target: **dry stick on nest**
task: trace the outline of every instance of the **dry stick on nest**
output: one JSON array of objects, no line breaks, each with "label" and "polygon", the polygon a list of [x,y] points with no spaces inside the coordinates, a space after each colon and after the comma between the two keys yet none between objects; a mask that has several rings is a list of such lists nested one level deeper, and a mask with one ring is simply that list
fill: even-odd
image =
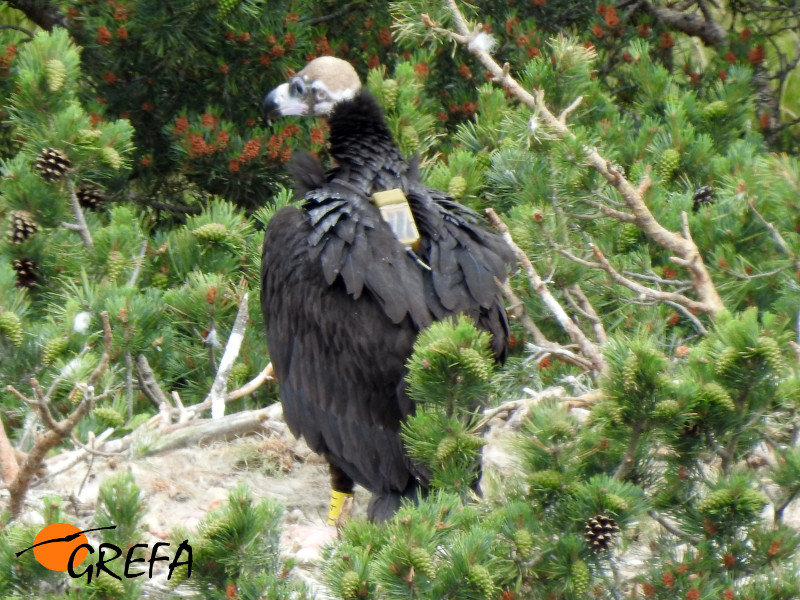
[{"label": "dry stick on nest", "polygon": [[45,393],[35,378],[31,380],[35,399],[30,399],[10,385],[6,388],[23,401],[36,408],[48,429],[43,433],[35,437],[33,447],[22,462],[14,479],[7,482],[10,495],[9,510],[12,516],[17,516],[21,509],[24,498],[35,474],[42,466],[45,456],[65,438],[69,436],[74,428],[88,413],[92,406],[94,398],[94,388],[108,367],[111,352],[112,336],[108,312],[104,310],[101,314],[104,328],[104,351],[100,361],[88,379],[83,399],[69,415],[60,421],[55,421],[48,407],[51,398],[53,387]]},{"label": "dry stick on nest", "polygon": [[[701,312],[713,317],[725,307],[703,262],[698,248],[689,235],[686,214],[682,213],[683,220],[682,235],[664,228],[651,213],[643,200],[643,195],[649,185],[649,176],[636,188],[615,167],[594,148],[585,146],[586,162],[598,172],[620,195],[633,218],[633,222],[652,240],[674,254],[671,261],[688,269],[692,275],[692,283],[699,299],[696,304]],[[545,106],[543,90],[535,90],[533,94],[521,86],[510,74],[510,66],[507,62],[502,68],[481,45],[471,43],[483,30],[479,23],[472,32],[454,0],[447,0],[447,5],[452,15],[457,31],[440,28],[426,15],[421,16],[424,25],[466,47],[484,66],[493,76],[495,82],[501,86],[532,110],[549,130],[560,138],[575,138],[565,122],[570,108],[557,117]]]},{"label": "dry stick on nest", "polygon": [[204,402],[210,405],[213,419],[221,418],[225,412],[225,393],[228,377],[239,352],[243,340],[248,318],[248,293],[244,293],[241,300],[240,304],[225,351],[221,359],[217,373],[208,396]]},{"label": "dry stick on nest", "polygon": [[591,364],[594,371],[603,372],[606,368],[606,363],[598,347],[593,343],[589,339],[572,320],[554,296],[525,253],[513,240],[507,227],[492,208],[488,208],[486,212],[489,221],[492,226],[499,230],[504,239],[514,253],[518,261],[524,269],[532,286],[547,308],[566,332],[572,341],[577,344],[583,354]]}]

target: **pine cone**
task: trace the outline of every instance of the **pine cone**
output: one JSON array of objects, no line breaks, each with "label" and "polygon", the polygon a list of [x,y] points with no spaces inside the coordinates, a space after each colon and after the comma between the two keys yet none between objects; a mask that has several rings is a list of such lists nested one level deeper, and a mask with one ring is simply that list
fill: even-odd
[{"label": "pine cone", "polygon": [[533,540],[530,532],[526,529],[517,529],[513,535],[513,541],[521,558],[525,558],[529,556],[533,547]]},{"label": "pine cone", "polygon": [[703,513],[717,511],[732,504],[734,500],[734,495],[731,489],[722,489],[712,492],[698,502],[696,506],[697,510]]},{"label": "pine cone", "polygon": [[90,597],[97,598],[124,598],[129,593],[122,581],[111,577],[98,577],[94,578],[89,588],[93,592]]},{"label": "pine cone", "polygon": [[11,311],[5,311],[0,314],[0,333],[3,333],[12,343],[16,347],[20,347],[23,341],[23,330],[22,323],[18,315]]},{"label": "pine cone", "polygon": [[229,379],[234,382],[244,382],[249,374],[250,370],[247,364],[242,362],[238,362],[233,365],[230,372]]},{"label": "pine cone", "polygon": [[358,597],[361,586],[361,579],[359,574],[353,570],[347,570],[342,576],[339,583],[340,592],[344,600],[354,600]]},{"label": "pine cone", "polygon": [[709,382],[703,386],[701,392],[702,396],[708,403],[716,405],[725,410],[733,412],[737,409],[730,395],[723,386],[716,382]]},{"label": "pine cone", "polygon": [[97,211],[105,201],[105,197],[101,189],[92,185],[85,185],[78,188],[76,192],[76,196],[79,203],[82,207]]},{"label": "pine cone", "polygon": [[53,148],[44,148],[41,152],[34,165],[43,179],[48,182],[53,182],[61,179],[72,166],[71,162],[63,152]]},{"label": "pine cone", "polygon": [[673,148],[669,148],[663,151],[657,166],[657,169],[662,181],[669,181],[677,170],[680,163],[680,155],[678,151]]},{"label": "pine cone", "polygon": [[488,598],[493,597],[495,592],[495,586],[488,568],[480,564],[474,564],[469,567],[467,578],[471,585],[479,590]]},{"label": "pine cone", "polygon": [[42,366],[49,366],[53,361],[56,358],[66,349],[68,342],[67,337],[56,337],[48,341],[42,349]]},{"label": "pine cone", "polygon": [[470,347],[460,349],[460,361],[465,368],[474,376],[481,381],[488,381],[491,376],[492,362],[488,359],[482,356],[479,351]]},{"label": "pine cone", "polygon": [[594,552],[598,552],[608,550],[613,544],[615,535],[620,531],[619,527],[614,519],[605,515],[597,515],[586,522],[584,536],[590,546]]},{"label": "pine cone", "polygon": [[433,560],[429,552],[423,548],[417,547],[413,547],[409,549],[409,561],[416,570],[421,572],[429,579],[434,579],[436,572]]},{"label": "pine cone", "polygon": [[630,392],[637,389],[637,377],[639,369],[638,358],[632,351],[628,355],[623,365],[622,372],[622,381],[625,392]]},{"label": "pine cone", "polygon": [[400,132],[401,136],[400,136],[406,147],[411,153],[419,149],[420,143],[419,136],[415,128],[410,125],[405,125]]},{"label": "pine cone", "polygon": [[109,426],[118,428],[123,426],[126,420],[125,416],[117,410],[111,407],[98,407],[93,409],[92,414]]},{"label": "pine cone", "polygon": [[228,230],[227,226],[221,223],[212,222],[195,228],[191,233],[196,237],[202,240],[210,242],[220,242],[226,239],[228,235]]},{"label": "pine cone", "polygon": [[573,562],[570,568],[570,577],[575,596],[580,597],[585,593],[589,586],[591,574],[588,565],[582,560],[578,560]]},{"label": "pine cone", "polygon": [[736,499],[737,506],[739,510],[748,512],[754,515],[760,513],[766,503],[768,502],[768,498],[762,493],[755,489],[749,488],[742,491]]},{"label": "pine cone", "polygon": [[436,450],[436,458],[439,462],[443,462],[448,458],[456,451],[458,444],[458,440],[455,436],[449,435],[441,439]]},{"label": "pine cone", "polygon": [[718,100],[713,102],[712,102],[705,106],[702,111],[704,117],[708,119],[717,119],[727,114],[729,107],[727,102],[723,100]]},{"label": "pine cone", "polygon": [[674,399],[666,399],[656,403],[653,412],[654,416],[664,419],[669,419],[673,418],[679,414],[681,409],[680,403]]},{"label": "pine cone", "polygon": [[774,338],[764,336],[760,336],[757,340],[756,347],[756,352],[763,357],[768,366],[774,371],[776,376],[780,374],[785,369],[785,362],[778,343]]},{"label": "pine cone", "polygon": [[615,243],[617,252],[622,253],[626,252],[636,245],[640,237],[641,231],[634,223],[624,223],[621,227],[616,241]]},{"label": "pine cone", "polygon": [[91,145],[103,136],[103,132],[98,129],[83,129],[78,132],[78,142],[82,144]]},{"label": "pine cone", "polygon": [[463,196],[467,189],[467,183],[466,178],[460,175],[456,175],[450,179],[448,186],[448,194],[454,198],[458,199]]},{"label": "pine cone", "polygon": [[387,79],[382,82],[381,91],[387,110],[395,110],[399,89],[399,85],[397,81],[393,79]]},{"label": "pine cone", "polygon": [[528,483],[531,488],[549,490],[561,490],[564,484],[564,475],[556,470],[541,470],[531,473],[528,477]]},{"label": "pine cone", "polygon": [[122,271],[125,264],[125,259],[121,252],[112,249],[109,253],[106,265],[106,272],[109,280],[114,281],[118,278]]},{"label": "pine cone", "polygon": [[164,273],[159,271],[153,274],[152,279],[152,286],[158,289],[165,290],[169,287],[169,276]]},{"label": "pine cone", "polygon": [[110,146],[104,146],[101,150],[101,155],[104,161],[115,170],[119,170],[122,165],[122,158],[118,151],[114,148]]},{"label": "pine cone", "polygon": [[728,346],[717,356],[714,368],[715,374],[718,376],[725,376],[738,359],[740,355],[739,351],[734,346]]},{"label": "pine cone", "polygon": [[695,190],[692,200],[693,200],[693,212],[697,212],[702,205],[714,203],[713,192],[713,188],[707,185],[703,185]]},{"label": "pine cone", "polygon": [[617,494],[610,492],[605,492],[603,495],[604,506],[611,511],[618,514],[628,509],[629,505],[625,499]]},{"label": "pine cone", "polygon": [[10,219],[9,227],[7,231],[7,235],[11,243],[17,245],[22,243],[29,238],[38,230],[38,226],[31,213],[24,210],[14,210],[9,213]]},{"label": "pine cone", "polygon": [[239,4],[239,0],[219,0],[216,15],[216,19],[220,21],[224,20],[227,16]]},{"label": "pine cone", "polygon": [[56,92],[62,88],[66,80],[66,68],[63,62],[58,59],[50,59],[45,64],[45,73],[48,89],[52,92]]},{"label": "pine cone", "polygon": [[39,279],[36,273],[38,269],[36,264],[28,258],[24,257],[20,259],[14,259],[12,262],[12,268],[16,271],[17,287],[26,288],[31,288],[37,283]]}]

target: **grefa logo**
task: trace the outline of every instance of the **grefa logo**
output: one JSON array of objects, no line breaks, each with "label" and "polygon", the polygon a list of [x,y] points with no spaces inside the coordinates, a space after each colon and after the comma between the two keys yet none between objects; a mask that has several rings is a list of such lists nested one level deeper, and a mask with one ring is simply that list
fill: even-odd
[{"label": "grefa logo", "polygon": [[[32,549],[36,560],[46,568],[56,571],[67,571],[70,577],[77,579],[85,577],[87,584],[103,573],[116,579],[141,577],[146,574],[149,578],[153,577],[154,564],[161,561],[169,562],[168,580],[172,578],[173,571],[180,565],[187,565],[187,577],[191,577],[192,559],[192,549],[187,539],[180,543],[172,560],[166,555],[158,555],[159,549],[169,546],[168,542],[155,542],[147,560],[137,551],[142,550],[145,556],[149,546],[143,543],[132,545],[128,550],[123,562],[118,561],[123,555],[122,549],[111,543],[103,542],[95,549],[84,534],[95,531],[116,529],[116,525],[92,529],[82,530],[75,526],[67,523],[56,523],[44,527],[36,536],[32,546],[16,553],[17,557]],[[147,563],[150,567],[146,570],[130,570],[137,563]],[[87,567],[78,573],[76,569],[90,556],[92,557]]]}]

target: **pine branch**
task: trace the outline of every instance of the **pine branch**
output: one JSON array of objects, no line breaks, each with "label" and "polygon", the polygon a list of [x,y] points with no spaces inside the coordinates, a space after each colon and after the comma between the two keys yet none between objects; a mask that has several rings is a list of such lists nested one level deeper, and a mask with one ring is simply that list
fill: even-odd
[{"label": "pine branch", "polygon": [[648,513],[651,517],[670,533],[683,540],[695,546],[703,542],[703,538],[698,536],[693,536],[683,531],[654,510],[651,509]]},{"label": "pine branch", "polygon": [[800,267],[800,263],[783,237],[774,225],[767,220],[756,208],[752,199],[748,199],[748,205],[751,211],[769,232],[773,240],[780,250],[789,257],[795,267]]},{"label": "pine branch", "polygon": [[64,14],[62,14],[59,8],[56,4],[41,0],[8,0],[8,5],[13,8],[19,10],[24,13],[28,20],[47,30],[51,30],[57,26],[67,28],[68,24]]},{"label": "pine branch", "polygon": [[[590,321],[598,343],[603,344],[608,340],[601,320],[588,298],[578,284],[574,284],[564,289],[565,296],[576,311]],[[571,298],[574,295],[576,299]]]},{"label": "pine branch", "polygon": [[139,388],[157,409],[162,410],[162,406],[170,407],[170,403],[166,395],[161,389],[157,382],[155,375],[146,358],[143,354],[139,354],[136,359],[137,378],[139,383]]},{"label": "pine branch", "polygon": [[148,245],[148,241],[144,240],[141,244],[139,253],[134,260],[134,268],[131,274],[128,284],[129,287],[134,287],[141,271],[145,256]]},{"label": "pine branch", "polygon": [[[725,307],[706,268],[699,250],[690,237],[682,236],[663,227],[655,218],[647,207],[642,195],[646,187],[644,180],[637,189],[605,158],[593,147],[584,146],[587,162],[611,185],[616,189],[633,215],[635,224],[651,239],[674,254],[673,261],[686,267],[693,274],[693,285],[699,298],[696,304],[701,312],[714,316]],[[566,124],[550,112],[544,101],[544,92],[536,89],[533,94],[521,86],[510,74],[510,66],[507,62],[501,67],[481,45],[471,43],[482,31],[482,25],[478,24],[472,32],[454,0],[447,0],[447,6],[454,20],[456,31],[440,28],[423,14],[423,24],[440,34],[448,37],[457,43],[465,46],[483,65],[491,74],[495,82],[533,111],[543,122],[545,127],[562,139],[575,137]]]},{"label": "pine branch", "polygon": [[513,291],[509,283],[506,281],[498,284],[508,303],[506,310],[510,317],[518,321],[534,340],[532,345],[535,350],[540,350],[555,355],[561,360],[579,367],[587,371],[591,371],[593,367],[591,362],[559,344],[548,340],[527,313],[524,304]]},{"label": "pine branch", "polygon": [[589,261],[576,256],[562,248],[558,249],[561,254],[572,261],[590,268],[601,269],[607,273],[611,281],[645,297],[664,302],[668,301],[681,306],[691,311],[705,312],[706,305],[677,292],[666,292],[648,287],[620,274],[612,265],[596,245],[592,245],[592,251],[598,262]]},{"label": "pine branch", "polygon": [[494,210],[490,208],[486,212],[490,224],[501,232],[502,236],[514,253],[518,261],[523,267],[534,290],[557,321],[573,342],[577,344],[583,354],[590,362],[594,371],[603,372],[607,366],[599,348],[592,342],[588,338],[572,320],[564,309],[550,291],[547,285],[538,273],[528,257],[524,252],[514,241],[507,226],[502,221]]},{"label": "pine branch", "polygon": [[723,46],[727,41],[727,34],[724,28],[711,18],[711,13],[701,0],[698,4],[704,16],[693,13],[688,13],[677,10],[673,7],[656,7],[647,2],[641,2],[640,6],[659,20],[666,26],[691,36],[695,36],[701,39],[707,46]]},{"label": "pine branch", "polygon": [[61,223],[62,227],[75,231],[81,236],[86,250],[91,251],[93,248],[93,241],[80,204],[78,200],[74,186],[72,182],[68,180],[67,184],[70,201],[76,223],[72,224],[66,223]]},{"label": "pine branch", "polygon": [[110,357],[112,340],[110,323],[107,311],[102,311],[101,316],[103,320],[105,349],[100,361],[90,376],[82,400],[71,413],[59,421],[55,421],[49,409],[49,403],[52,399],[53,387],[45,393],[35,378],[30,381],[35,395],[32,400],[10,385],[6,389],[28,404],[36,408],[48,430],[35,437],[33,446],[20,465],[15,478],[8,482],[9,496],[9,510],[12,516],[18,516],[26,494],[34,477],[40,470],[47,454],[64,440],[88,413],[95,401],[94,387],[107,368]]}]

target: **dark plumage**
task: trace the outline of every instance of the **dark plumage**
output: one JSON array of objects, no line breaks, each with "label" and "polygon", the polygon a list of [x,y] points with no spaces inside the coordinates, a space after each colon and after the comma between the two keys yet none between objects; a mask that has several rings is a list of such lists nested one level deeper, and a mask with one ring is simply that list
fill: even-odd
[{"label": "dark plumage", "polygon": [[[495,279],[503,280],[512,257],[502,239],[487,230],[481,218],[443,193],[421,184],[414,164],[405,161],[395,145],[378,104],[366,91],[353,91],[329,103],[330,153],[337,166],[326,173],[311,155],[301,156],[292,166],[302,207],[286,207],[277,212],[267,227],[262,264],[262,304],[268,344],[287,423],[294,434],[303,436],[312,450],[325,456],[330,464],[334,490],[351,493],[354,481],[373,492],[369,518],[383,520],[395,512],[401,497],[412,497],[427,486],[425,473],[405,455],[399,435],[400,422],[415,409],[405,390],[406,364],[418,332],[432,322],[461,312],[472,317],[478,326],[492,333],[492,348],[500,361],[505,357],[508,335],[506,317]],[[421,238],[414,258],[398,240],[370,199],[373,192],[399,188],[407,197]],[[298,114],[299,93],[318,85],[315,96],[334,87],[303,75],[315,62],[298,74],[304,85],[290,82],[296,92],[290,114]],[[276,95],[293,93],[282,86],[264,100],[267,118],[281,113]],[[326,65],[338,66],[338,59],[327,59]],[[305,112],[315,114],[310,100]]]}]

